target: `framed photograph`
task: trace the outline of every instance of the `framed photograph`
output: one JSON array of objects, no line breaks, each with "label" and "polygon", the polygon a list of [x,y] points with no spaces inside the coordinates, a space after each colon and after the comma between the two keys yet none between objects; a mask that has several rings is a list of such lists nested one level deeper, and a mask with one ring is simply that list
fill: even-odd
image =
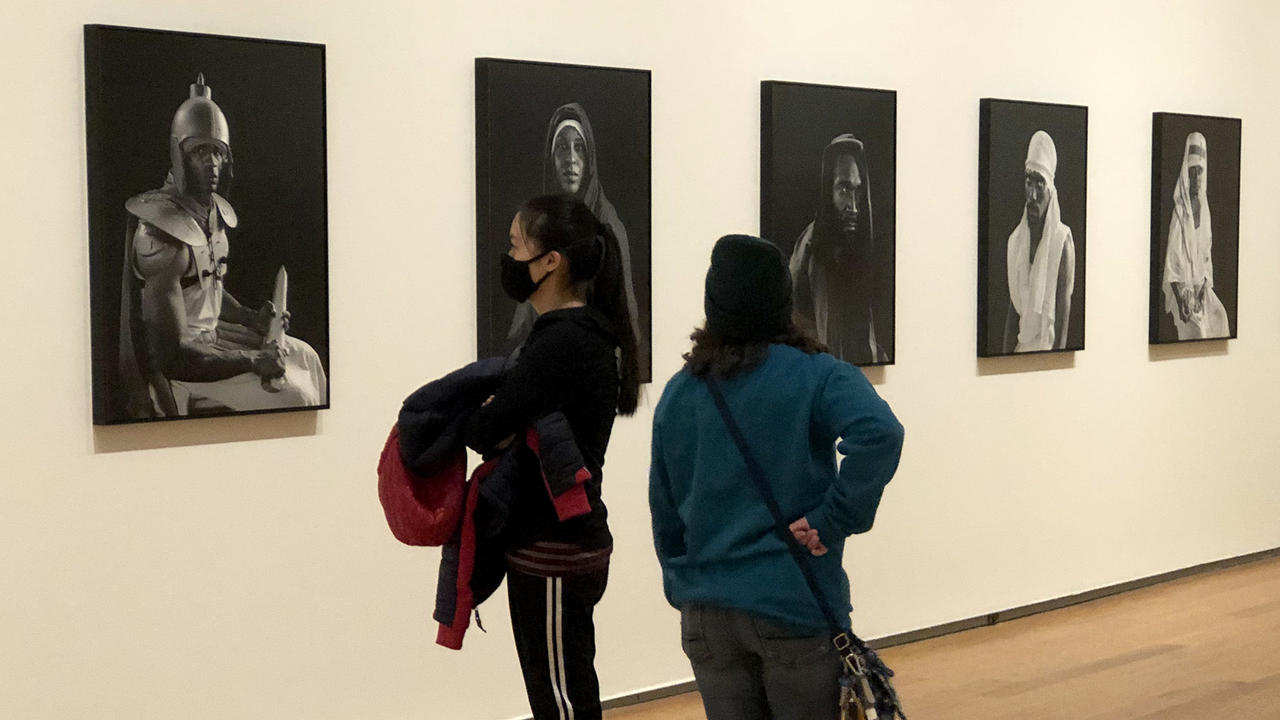
[{"label": "framed photograph", "polygon": [[1162,344],[1237,337],[1241,119],[1154,112],[1153,121],[1149,343]]},{"label": "framed photograph", "polygon": [[527,336],[537,315],[529,303],[517,303],[507,297],[500,284],[500,257],[507,252],[510,223],[523,202],[548,193],[571,193],[581,198],[618,238],[637,340],[641,382],[651,381],[651,80],[650,71],[485,58],[475,60],[477,203],[477,335],[479,357],[510,354]]},{"label": "framed photograph", "polygon": [[1082,350],[1085,345],[1085,283],[1088,108],[1081,106],[989,99],[980,102],[977,353],[981,357]]},{"label": "framed photograph", "polygon": [[84,27],[94,423],[109,424],[205,416],[324,408],[329,406],[325,49],[323,45],[92,25]]},{"label": "framed photograph", "polygon": [[860,367],[895,363],[896,119],[895,91],[769,81],[761,84],[761,235],[779,246],[790,259],[796,310],[816,330],[818,338],[837,356]]}]

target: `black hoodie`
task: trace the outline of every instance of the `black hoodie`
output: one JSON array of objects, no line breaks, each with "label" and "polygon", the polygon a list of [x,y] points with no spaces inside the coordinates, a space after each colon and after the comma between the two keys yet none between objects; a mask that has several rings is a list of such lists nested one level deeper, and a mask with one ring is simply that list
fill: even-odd
[{"label": "black hoodie", "polygon": [[580,307],[551,311],[539,317],[525,343],[513,355],[506,376],[490,402],[469,417],[463,436],[468,446],[483,454],[490,454],[500,442],[513,435],[520,436],[533,421],[559,409],[566,416],[591,478],[585,485],[592,513],[560,523],[544,487],[537,461],[529,451],[521,452],[522,478],[512,520],[512,548],[520,548],[541,540],[572,543],[588,548],[611,547],[612,538],[607,525],[607,511],[601,499],[602,468],[617,409],[619,385],[615,336],[609,320],[592,308]]}]

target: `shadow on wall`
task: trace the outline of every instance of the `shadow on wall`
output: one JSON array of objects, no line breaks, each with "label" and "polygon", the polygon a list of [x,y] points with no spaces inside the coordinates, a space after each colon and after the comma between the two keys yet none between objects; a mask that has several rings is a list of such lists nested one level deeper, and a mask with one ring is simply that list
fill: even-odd
[{"label": "shadow on wall", "polygon": [[1148,346],[1148,358],[1150,362],[1156,362],[1201,357],[1220,356],[1229,354],[1228,339],[1214,339],[1212,340],[1192,341],[1168,344],[1152,345]]},{"label": "shadow on wall", "polygon": [[985,358],[977,358],[976,374],[980,376],[999,375],[1015,373],[1071,369],[1075,367],[1075,352],[1056,351],[1055,352],[1027,353]]},{"label": "shadow on wall", "polygon": [[174,421],[93,427],[94,453],[109,453],[273,439],[316,435],[318,426],[317,411],[295,411],[293,412],[257,414]]},{"label": "shadow on wall", "polygon": [[884,384],[886,381],[886,366],[881,365],[879,366],[868,366],[859,368],[871,384],[877,386]]}]

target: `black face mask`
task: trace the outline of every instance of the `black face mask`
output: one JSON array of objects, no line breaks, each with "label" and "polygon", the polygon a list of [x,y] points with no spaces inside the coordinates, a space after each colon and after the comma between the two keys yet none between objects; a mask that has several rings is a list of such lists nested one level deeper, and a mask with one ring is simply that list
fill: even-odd
[{"label": "black face mask", "polygon": [[504,291],[509,297],[519,303],[525,302],[547,278],[551,273],[544,275],[542,279],[536,282],[532,280],[529,268],[531,263],[547,255],[549,251],[524,261],[519,261],[504,253],[501,257],[501,284]]}]

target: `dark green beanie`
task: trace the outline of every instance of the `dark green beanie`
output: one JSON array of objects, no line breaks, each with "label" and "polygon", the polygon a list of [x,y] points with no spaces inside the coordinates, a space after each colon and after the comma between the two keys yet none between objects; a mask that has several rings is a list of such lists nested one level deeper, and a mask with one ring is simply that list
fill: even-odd
[{"label": "dark green beanie", "polygon": [[757,237],[742,235],[728,235],[718,240],[712,251],[711,264],[707,274],[704,304],[709,331],[729,339],[753,341],[769,340],[787,331],[791,324],[792,306],[792,284],[788,267],[781,251],[773,244]]}]

